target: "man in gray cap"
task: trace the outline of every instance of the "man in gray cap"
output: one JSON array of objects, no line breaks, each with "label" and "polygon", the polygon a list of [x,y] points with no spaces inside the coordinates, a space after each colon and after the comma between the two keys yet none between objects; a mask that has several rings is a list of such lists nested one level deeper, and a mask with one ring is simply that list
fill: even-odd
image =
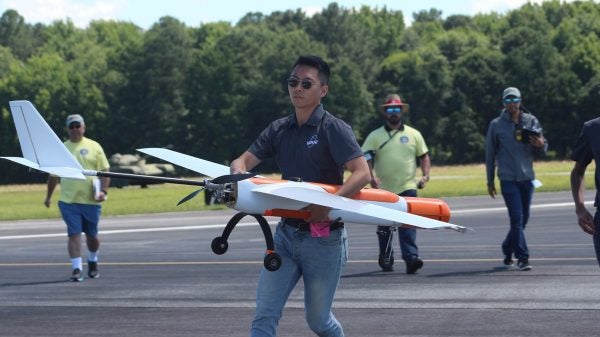
[{"label": "man in gray cap", "polygon": [[519,270],[527,271],[532,269],[529,260],[529,253],[525,238],[524,231],[530,212],[530,205],[533,193],[535,176],[533,168],[533,160],[534,154],[544,154],[547,150],[547,143],[542,133],[542,128],[536,117],[525,111],[521,103],[522,99],[520,91],[514,87],[508,87],[503,91],[502,98],[504,107],[499,116],[490,122],[486,138],[486,166],[488,194],[495,199],[496,193],[494,178],[497,164],[497,174],[500,181],[501,192],[508,210],[510,221],[510,229],[501,246],[504,257],[503,263],[508,267],[513,265],[512,254],[518,259],[517,265]]},{"label": "man in gray cap", "polygon": [[[71,259],[72,267],[71,281],[76,282],[83,281],[81,249],[81,232],[86,233],[88,272],[90,278],[99,278],[98,267],[98,251],[100,244],[98,237],[98,224],[101,212],[101,204],[106,198],[110,181],[109,177],[95,178],[89,177],[84,181],[59,177],[50,175],[47,182],[47,193],[44,205],[50,208],[52,195],[56,186],[60,181],[60,197],[58,204],[61,214],[67,226],[68,238],[68,251]],[[83,167],[88,170],[109,171],[109,164],[102,147],[95,141],[84,137],[85,125],[83,117],[77,114],[67,116],[66,123],[69,139],[63,143]]]}]

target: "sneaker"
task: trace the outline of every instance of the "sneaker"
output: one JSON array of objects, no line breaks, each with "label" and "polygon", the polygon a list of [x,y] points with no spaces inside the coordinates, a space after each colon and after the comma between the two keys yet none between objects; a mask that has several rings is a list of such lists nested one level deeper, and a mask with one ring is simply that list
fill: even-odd
[{"label": "sneaker", "polygon": [[99,276],[99,274],[97,266],[97,262],[88,261],[88,276],[93,279],[98,278]]},{"label": "sneaker", "polygon": [[529,263],[527,259],[523,259],[518,261],[517,266],[520,271],[529,271],[533,268],[532,267]]},{"label": "sneaker", "polygon": [[406,261],[406,273],[409,274],[414,274],[416,273],[418,269],[422,268],[424,264],[422,260],[420,258],[416,258],[411,261]]},{"label": "sneaker", "polygon": [[77,268],[72,271],[72,274],[70,280],[73,282],[80,282],[84,280],[84,278],[82,274],[80,269]]},{"label": "sneaker", "polygon": [[390,272],[394,270],[393,268],[394,260],[393,254],[389,255],[387,253],[384,257],[384,255],[380,255],[378,262],[380,267],[381,267],[382,271],[386,272]]},{"label": "sneaker", "polygon": [[504,265],[508,267],[512,267],[514,265],[514,261],[512,259],[510,255],[505,255],[505,257],[503,261]]}]

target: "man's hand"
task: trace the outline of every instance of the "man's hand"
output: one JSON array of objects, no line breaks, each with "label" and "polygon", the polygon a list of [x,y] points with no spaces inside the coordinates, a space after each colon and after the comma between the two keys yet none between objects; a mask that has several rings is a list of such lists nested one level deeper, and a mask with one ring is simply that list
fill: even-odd
[{"label": "man's hand", "polygon": [[370,181],[370,187],[378,189],[380,187],[381,181],[378,177],[373,176]]},{"label": "man's hand", "polygon": [[48,208],[50,207],[51,203],[51,198],[46,198],[44,201],[44,205]]},{"label": "man's hand", "polygon": [[533,147],[540,148],[544,146],[544,138],[541,136],[536,136],[530,135],[529,138],[530,143]]},{"label": "man's hand", "polygon": [[497,193],[495,187],[496,186],[488,186],[488,193],[494,200],[495,198],[495,197]]},{"label": "man's hand", "polygon": [[306,222],[311,223],[319,223],[331,221],[328,216],[329,213],[331,209],[328,207],[323,206],[315,204],[311,204],[306,207],[302,209],[310,212],[310,217],[307,219],[305,219]]},{"label": "man's hand", "polygon": [[429,180],[429,176],[422,176],[420,180],[417,185],[418,190],[419,189],[423,189],[426,185],[426,184]]},{"label": "man's hand", "polygon": [[581,228],[584,232],[589,234],[592,235],[595,233],[595,227],[593,221],[593,217],[585,208],[581,208],[576,210],[577,217],[578,219],[578,223]]}]

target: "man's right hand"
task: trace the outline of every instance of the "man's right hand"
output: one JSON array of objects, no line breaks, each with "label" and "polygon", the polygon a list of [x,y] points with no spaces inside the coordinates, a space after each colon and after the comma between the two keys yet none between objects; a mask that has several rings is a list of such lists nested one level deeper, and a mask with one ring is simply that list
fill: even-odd
[{"label": "man's right hand", "polygon": [[495,187],[496,186],[488,186],[488,193],[494,200],[495,198],[495,197],[497,193]]},{"label": "man's right hand", "polygon": [[50,207],[51,203],[51,198],[46,198],[44,201],[44,205],[48,208]]}]

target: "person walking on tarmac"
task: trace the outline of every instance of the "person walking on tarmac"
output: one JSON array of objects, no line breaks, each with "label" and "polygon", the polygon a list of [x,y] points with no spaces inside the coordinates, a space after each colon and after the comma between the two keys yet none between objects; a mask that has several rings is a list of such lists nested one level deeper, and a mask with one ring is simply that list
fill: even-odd
[{"label": "person walking on tarmac", "polygon": [[[391,94],[386,97],[381,109],[385,124],[368,135],[362,147],[369,165],[371,176],[371,187],[380,188],[396,193],[400,196],[411,197],[417,197],[417,189],[423,189],[429,180],[430,166],[430,159],[427,146],[421,133],[416,129],[405,124],[404,117],[409,109],[409,105],[403,102],[398,94]],[[406,274],[413,274],[423,267],[423,262],[419,255],[416,243],[416,230],[412,228],[399,228],[399,241],[403,260],[406,264]],[[379,264],[383,271],[392,271],[394,262],[392,243],[393,239],[392,230],[390,226],[378,226],[377,232],[379,243]],[[417,160],[419,160],[422,174],[420,179],[416,182]]]},{"label": "person walking on tarmac", "polygon": [[[58,204],[63,219],[67,226],[68,240],[68,252],[71,259],[72,267],[71,282],[81,282],[84,278],[82,271],[81,240],[82,231],[86,234],[88,274],[90,278],[99,278],[98,265],[98,252],[100,244],[98,237],[98,225],[101,213],[101,203],[106,199],[110,178],[102,177],[99,181],[99,186],[94,184],[94,178],[90,177],[86,180],[68,179],[50,175],[47,182],[47,193],[43,204],[50,208],[52,195],[56,186],[60,181],[60,198]],[[66,147],[77,160],[83,168],[88,170],[109,171],[109,163],[101,146],[95,141],[85,137],[85,125],[83,117],[77,114],[67,116],[66,123],[69,139],[64,143]]]},{"label": "person walking on tarmac", "polygon": [[530,207],[534,190],[535,176],[533,165],[534,154],[545,154],[548,147],[547,142],[542,133],[542,126],[534,115],[523,110],[521,92],[516,87],[508,87],[503,91],[502,96],[504,107],[499,116],[490,122],[486,136],[485,148],[487,185],[488,194],[494,199],[497,194],[494,181],[497,165],[497,175],[500,181],[501,193],[503,197],[509,214],[510,226],[509,230],[501,245],[504,256],[503,262],[505,266],[510,267],[514,265],[512,258],[513,254],[517,259],[517,268],[522,271],[530,271],[532,267],[529,262],[529,252],[526,242],[524,231],[530,215]]}]

